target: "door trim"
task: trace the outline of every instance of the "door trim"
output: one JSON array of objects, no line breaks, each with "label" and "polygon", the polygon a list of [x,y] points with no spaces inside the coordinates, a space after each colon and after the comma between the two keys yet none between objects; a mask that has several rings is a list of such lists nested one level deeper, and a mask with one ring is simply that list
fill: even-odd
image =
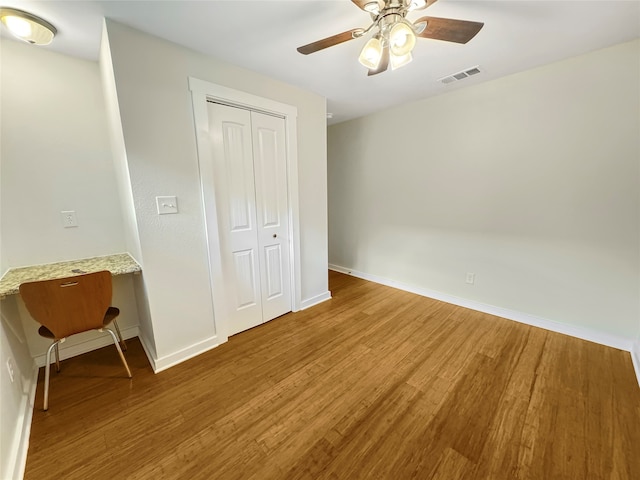
[{"label": "door trim", "polygon": [[195,78],[188,78],[193,108],[201,188],[209,262],[209,271],[212,293],[215,329],[223,343],[228,337],[229,306],[220,286],[224,279],[221,264],[221,250],[217,218],[217,207],[215,199],[213,164],[209,161],[212,151],[209,139],[209,124],[207,110],[207,101],[223,103],[227,105],[275,115],[284,118],[285,130],[288,200],[289,198],[289,249],[292,296],[291,311],[301,310],[300,235],[298,181],[297,116],[297,108],[293,106]]}]

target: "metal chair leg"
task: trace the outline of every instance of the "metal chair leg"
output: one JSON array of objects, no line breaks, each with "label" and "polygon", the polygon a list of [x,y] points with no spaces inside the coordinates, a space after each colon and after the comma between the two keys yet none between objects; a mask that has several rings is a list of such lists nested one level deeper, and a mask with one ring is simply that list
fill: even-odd
[{"label": "metal chair leg", "polygon": [[59,348],[59,344],[57,343],[55,343],[55,351],[56,363],[56,367],[58,374],[60,371],[60,365]]},{"label": "metal chair leg", "polygon": [[45,380],[44,403],[44,411],[48,410],[49,383],[50,375],[51,351],[59,344],[60,340],[57,340],[51,344],[47,351],[46,357],[45,374]]},{"label": "metal chair leg", "polygon": [[127,347],[119,328],[118,324],[115,318],[112,322],[113,323],[123,351],[127,351]]},{"label": "metal chair leg", "polygon": [[124,365],[127,372],[129,378],[133,378],[128,365],[120,347],[118,340],[114,332],[108,328],[104,327],[98,331],[107,331],[112,337],[117,350],[123,364]]}]

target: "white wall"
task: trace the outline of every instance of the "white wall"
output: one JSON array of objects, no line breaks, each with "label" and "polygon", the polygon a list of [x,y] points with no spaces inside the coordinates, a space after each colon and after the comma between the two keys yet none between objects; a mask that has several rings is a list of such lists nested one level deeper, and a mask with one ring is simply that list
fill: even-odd
[{"label": "white wall", "polygon": [[[0,425],[0,478],[7,479],[22,478],[22,472],[26,455],[26,440],[28,433],[25,429],[29,429],[32,407],[31,403],[36,381],[34,362],[30,356],[19,314],[16,310],[15,297],[10,297],[5,299],[0,299],[0,367]],[[0,223],[0,277],[4,274],[7,268],[4,261],[2,236],[3,231]],[[14,369],[14,377],[12,381],[7,368],[7,362],[11,362]],[[0,212],[3,205],[0,198]],[[2,177],[0,172],[0,186],[2,181]]]},{"label": "white wall", "polygon": [[[416,287],[626,339],[629,346],[638,333],[640,273],[639,133],[640,129],[640,41],[635,41],[378,113],[328,128],[330,263]],[[475,285],[465,284],[466,271],[476,273]]]},{"label": "white wall", "polygon": [[[631,353],[636,375],[640,386],[640,314],[638,320],[638,334],[632,347]],[[639,286],[638,295],[637,300],[640,305],[640,284]],[[640,157],[638,161],[639,165],[640,170]],[[639,251],[640,249],[640,243],[639,245]]]},{"label": "white wall", "polygon": [[[1,44],[0,67],[0,101],[2,120],[0,127],[0,268],[3,274],[6,268],[109,254],[126,251],[120,204],[110,149],[104,104],[97,63],[73,58],[3,38]],[[0,334],[0,400],[2,404],[2,433],[0,478],[18,478],[23,465],[31,411],[30,393],[35,385],[33,357],[43,353],[43,341],[37,334],[38,325],[22,309],[19,296],[12,296],[0,301],[2,327]],[[127,276],[114,279],[114,304],[121,308],[120,326],[125,332],[137,331],[138,322],[132,278]],[[100,336],[94,332],[66,341],[61,350],[62,357],[68,356],[82,342]],[[79,224],[77,228],[63,229],[60,218],[60,210],[76,210]],[[10,356],[16,364],[16,382],[9,382],[5,363]]]},{"label": "white wall", "polygon": [[[117,253],[126,251],[120,203],[108,134],[105,106],[97,63],[78,59],[10,40],[2,40],[0,103],[2,107],[2,122],[0,127],[1,183],[0,193],[2,208],[0,212],[2,263],[9,267],[47,263]],[[114,281],[114,305],[121,307],[120,325],[124,330],[138,326],[138,320],[132,279],[117,277]],[[24,325],[29,346],[39,345],[42,341],[37,334],[37,324],[27,316]],[[79,226],[75,228],[62,228],[60,210],[76,210]],[[60,349],[63,351],[80,342],[79,338],[70,340]],[[30,352],[33,357],[42,354],[38,347]]]},{"label": "white wall", "polygon": [[[200,189],[193,114],[187,80],[190,76],[296,106],[298,110],[298,143],[302,271],[302,299],[306,299],[327,293],[326,136],[324,99],[316,95],[200,54],[108,20],[106,24],[132,191],[143,260],[143,266],[158,358],[168,358],[197,348],[198,343],[215,336],[202,201]],[[176,215],[157,216],[154,198],[159,195],[177,195],[180,212]]]},{"label": "white wall", "polygon": [[[1,64],[2,70],[0,100],[2,107],[1,145],[2,167],[2,225],[4,262],[11,267],[88,257],[126,251],[123,235],[123,227],[110,149],[104,105],[97,63],[73,58],[13,41],[3,39]],[[62,228],[60,214],[61,210],[76,210],[79,224],[77,228]]]},{"label": "white wall", "polygon": [[[14,479],[21,478],[27,451],[27,443],[33,405],[32,405],[37,377],[33,360],[29,354],[26,337],[23,330],[16,307],[15,297],[9,297],[0,301],[0,374],[0,479]],[[14,366],[14,379],[12,383],[5,365],[10,358]]]},{"label": "white wall", "polygon": [[[131,182],[129,174],[127,156],[121,121],[110,49],[105,24],[103,24],[99,63],[101,79],[105,102],[106,113],[117,186],[119,201],[123,219],[123,234],[127,250],[141,266],[145,266],[141,248]],[[143,275],[134,277],[133,281],[139,325],[139,335],[152,357],[157,357],[152,323],[143,271]]]}]

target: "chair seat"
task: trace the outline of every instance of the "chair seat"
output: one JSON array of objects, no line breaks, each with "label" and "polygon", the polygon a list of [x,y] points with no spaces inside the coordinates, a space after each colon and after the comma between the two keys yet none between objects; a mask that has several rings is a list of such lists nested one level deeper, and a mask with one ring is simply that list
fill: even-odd
[{"label": "chair seat", "polygon": [[[109,306],[103,321],[103,326],[107,327],[106,326],[119,316],[120,311],[117,307],[113,307]],[[38,331],[38,334],[43,337],[50,339],[55,339],[55,335],[49,329],[44,326],[41,326]]]}]

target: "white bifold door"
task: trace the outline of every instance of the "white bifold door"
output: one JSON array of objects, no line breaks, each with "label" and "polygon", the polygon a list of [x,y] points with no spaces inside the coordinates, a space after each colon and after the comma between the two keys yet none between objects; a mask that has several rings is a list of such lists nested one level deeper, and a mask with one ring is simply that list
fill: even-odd
[{"label": "white bifold door", "polygon": [[291,311],[292,306],[289,243],[289,217],[284,118],[214,103],[207,103],[215,178],[214,184],[225,296],[229,318],[229,336],[248,329]]}]

